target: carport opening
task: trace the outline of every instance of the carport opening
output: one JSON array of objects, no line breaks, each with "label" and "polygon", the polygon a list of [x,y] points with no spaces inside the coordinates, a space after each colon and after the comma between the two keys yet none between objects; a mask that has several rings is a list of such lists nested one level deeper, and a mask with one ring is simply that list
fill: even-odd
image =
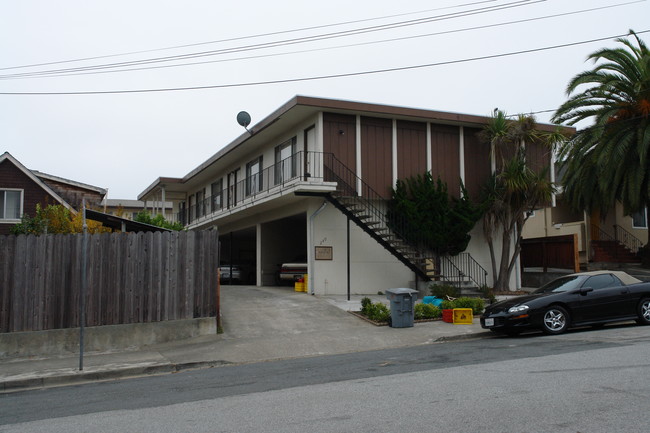
[{"label": "carport opening", "polygon": [[262,264],[262,285],[293,285],[293,277],[280,274],[282,264],[291,263],[302,265],[294,270],[298,273],[307,273],[307,216],[305,212],[292,216],[262,224],[261,230],[262,236],[261,242],[262,250],[261,258]]},{"label": "carport opening", "polygon": [[245,229],[231,232],[220,235],[219,239],[220,245],[220,271],[222,284],[236,284],[249,285],[256,284],[256,231],[255,227]]}]

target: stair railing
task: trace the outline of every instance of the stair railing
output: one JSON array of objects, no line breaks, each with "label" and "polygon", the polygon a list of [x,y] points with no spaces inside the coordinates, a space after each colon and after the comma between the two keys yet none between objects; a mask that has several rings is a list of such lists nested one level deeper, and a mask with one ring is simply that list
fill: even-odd
[{"label": "stair railing", "polygon": [[613,225],[615,234],[614,239],[626,246],[632,253],[636,254],[643,245],[643,242],[617,224]]},{"label": "stair railing", "polygon": [[[416,267],[426,274],[424,263],[428,257],[435,262],[436,254],[427,248],[424,236],[418,235],[420,229],[408,223],[404,217],[396,215],[387,216],[389,211],[386,198],[382,197],[332,154],[324,154],[323,158],[325,173],[325,180],[336,181],[339,193],[346,198],[350,206],[360,205],[365,213],[364,217],[368,218],[374,224],[372,230],[376,233],[383,231],[387,233],[392,232],[406,244],[410,245],[411,252],[403,255],[407,256],[412,263],[414,259],[420,259],[423,263]],[[442,278],[460,285],[462,281],[472,281],[479,287],[485,286],[487,282],[487,271],[467,253],[462,253],[456,256],[441,256],[440,265],[442,269],[438,270]],[[359,194],[359,185],[361,189]]]},{"label": "stair railing", "polygon": [[487,278],[488,272],[468,253],[464,252],[454,256],[449,256],[449,260],[453,262],[456,266],[456,267],[465,271],[466,276],[480,288],[487,286]]}]

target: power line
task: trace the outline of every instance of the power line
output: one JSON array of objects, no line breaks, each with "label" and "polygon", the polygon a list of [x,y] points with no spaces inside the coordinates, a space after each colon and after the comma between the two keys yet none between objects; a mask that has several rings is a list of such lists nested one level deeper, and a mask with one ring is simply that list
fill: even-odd
[{"label": "power line", "polygon": [[34,76],[101,69],[125,67],[129,66],[181,60],[202,57],[271,48],[282,46],[311,42],[381,31],[423,24],[438,21],[481,14],[544,2],[549,0],[519,0],[501,5],[472,9],[465,11],[386,24],[303,37],[230,48],[178,55],[98,65],[36,72],[7,75],[3,78],[18,78],[28,76]]},{"label": "power line", "polygon": [[580,10],[524,19],[464,28],[417,35],[394,38],[336,46],[279,53],[224,59],[170,65],[152,66],[114,70],[104,70],[96,71],[90,70],[86,72],[56,72],[46,75],[33,75],[38,73],[31,73],[7,75],[0,75],[0,80],[9,79],[17,79],[74,76],[138,71],[180,67],[193,66],[205,64],[246,60],[261,58],[282,56],[354,47],[363,46],[421,38],[477,30],[536,21],[561,17],[614,8],[642,2],[647,0],[636,0],[633,1],[593,8],[582,9]]},{"label": "power line", "polygon": [[322,25],[271,32],[204,42],[194,43],[154,49],[136,51],[107,55],[81,58],[50,62],[24,65],[0,68],[0,70],[20,69],[34,67],[77,62],[125,56],[129,55],[178,49],[206,45],[237,41],[299,32],[346,25],[380,20],[424,13],[440,10],[451,9],[498,1],[499,0],[484,0],[444,7],[429,9],[418,11],[357,20],[347,21]]},{"label": "power line", "polygon": [[[484,60],[499,58],[563,48],[629,36],[628,34],[623,34],[569,43],[512,52],[447,61],[416,65],[365,71],[317,76],[287,79],[241,83],[188,87],[148,89],[102,91],[58,92],[0,92],[1,95],[80,95],[146,93],[180,91],[201,90],[224,88],[245,87],[296,82],[311,81],[385,73],[419,69]],[[636,34],[642,34],[650,32],[650,30],[637,31]]]}]

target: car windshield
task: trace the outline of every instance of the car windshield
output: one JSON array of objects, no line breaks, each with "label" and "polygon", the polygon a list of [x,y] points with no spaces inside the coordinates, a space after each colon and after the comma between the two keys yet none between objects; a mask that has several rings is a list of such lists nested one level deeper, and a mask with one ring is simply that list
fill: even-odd
[{"label": "car windshield", "polygon": [[536,294],[541,293],[551,293],[564,292],[578,288],[582,282],[582,278],[577,275],[575,276],[569,276],[556,279],[550,282],[538,289],[532,292]]}]

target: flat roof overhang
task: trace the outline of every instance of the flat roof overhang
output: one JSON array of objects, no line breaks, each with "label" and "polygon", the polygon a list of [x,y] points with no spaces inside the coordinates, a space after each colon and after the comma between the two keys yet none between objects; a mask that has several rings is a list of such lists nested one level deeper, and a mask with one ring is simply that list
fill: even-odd
[{"label": "flat roof overhang", "polygon": [[102,223],[106,227],[108,227],[114,230],[125,232],[144,232],[167,231],[171,231],[171,230],[148,224],[142,223],[119,217],[90,209],[86,209],[85,212],[86,218],[95,221]]},{"label": "flat roof overhang", "polygon": [[[160,178],[153,183],[138,196],[138,200],[152,200],[161,188],[165,187],[166,199],[173,199],[175,193],[184,195],[179,200],[183,200],[187,190],[192,190],[208,183],[212,180],[214,171],[208,169],[224,170],[248,156],[252,158],[259,147],[275,137],[322,111],[344,114],[350,114],[452,125],[480,128],[486,124],[490,117],[387,105],[302,96],[297,95],[234,140],[182,178]],[[543,131],[554,131],[558,125],[538,124],[538,128]],[[575,128],[565,128],[570,132]]]}]

